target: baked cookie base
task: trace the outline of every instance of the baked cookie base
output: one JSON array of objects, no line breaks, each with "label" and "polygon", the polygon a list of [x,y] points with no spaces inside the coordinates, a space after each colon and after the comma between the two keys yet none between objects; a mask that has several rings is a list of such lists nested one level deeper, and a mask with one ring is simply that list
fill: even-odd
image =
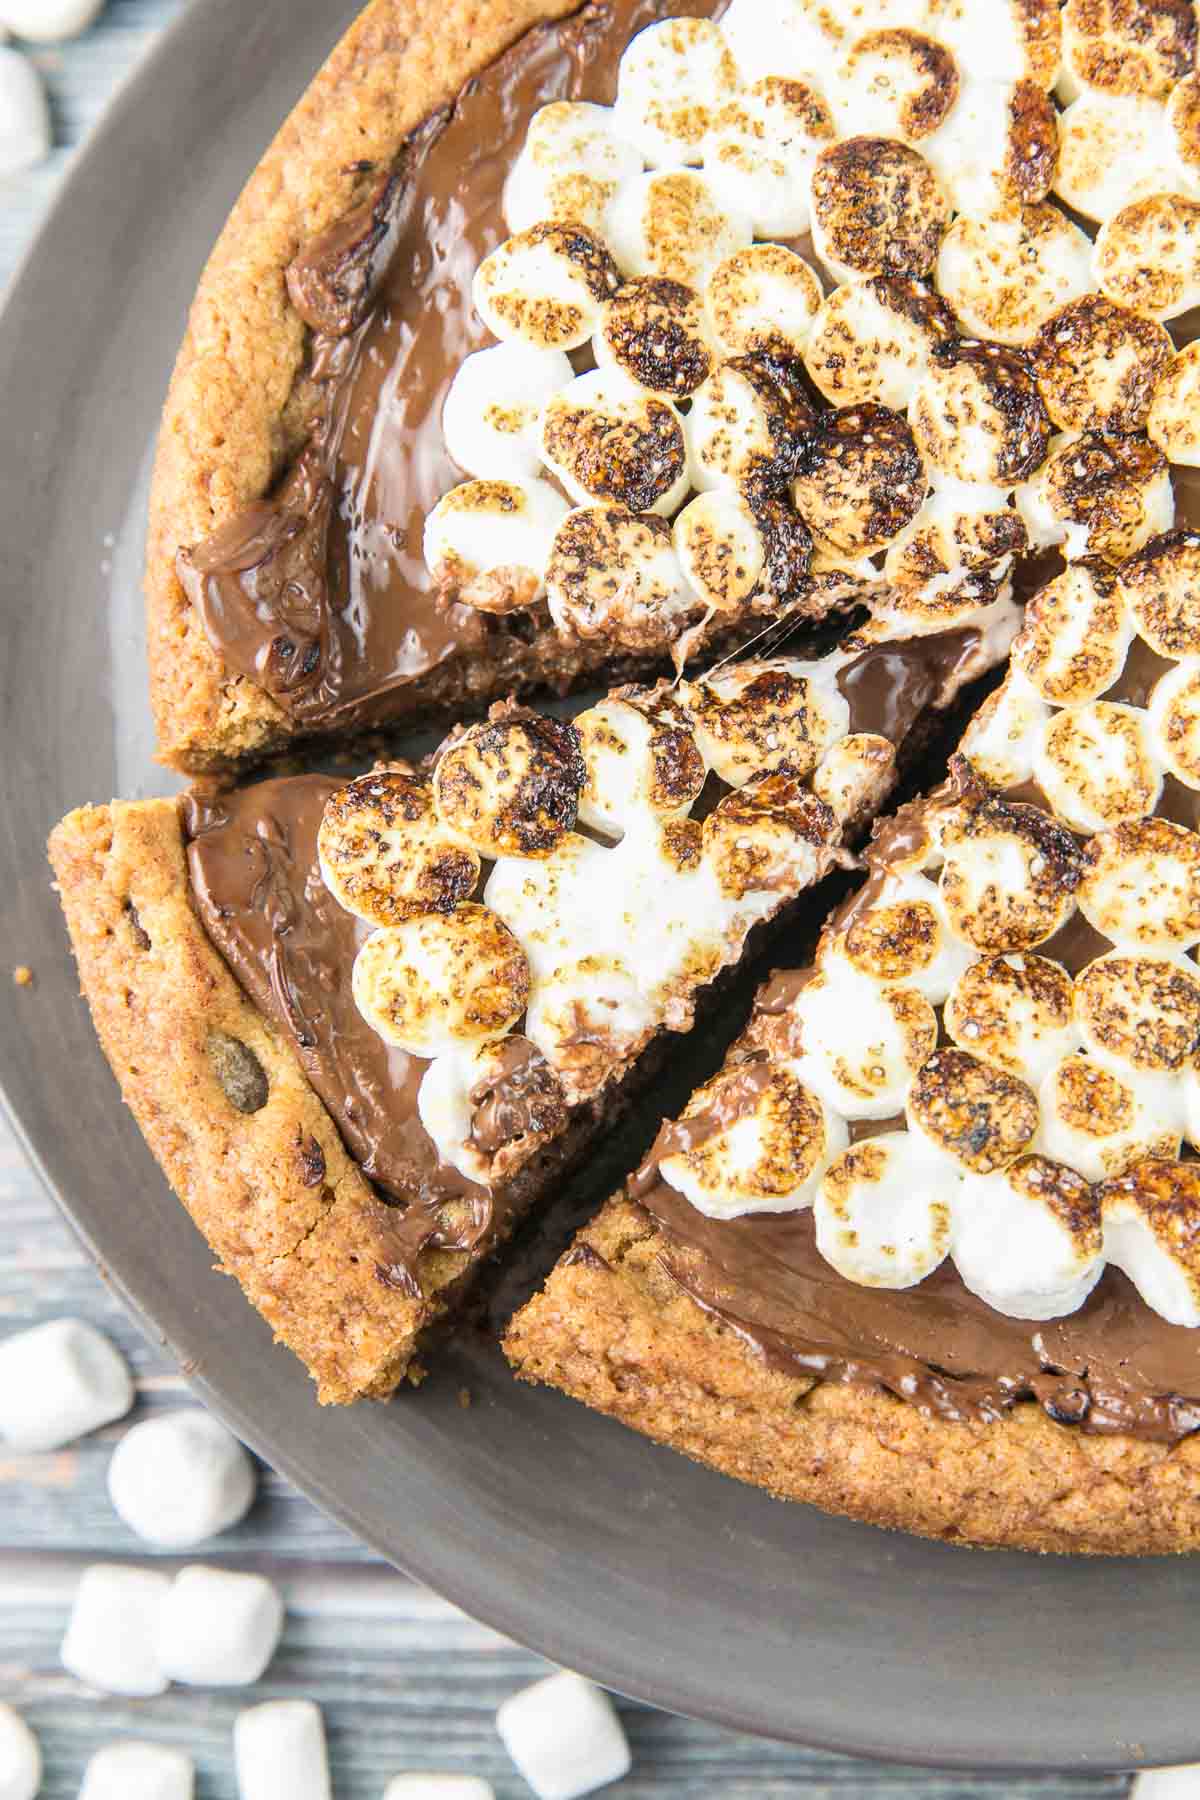
[{"label": "baked cookie base", "polygon": [[537,1295],[511,1320],[504,1350],[518,1377],[555,1387],[655,1440],[783,1499],[805,1501],[835,1514],[968,1546],[1095,1554],[1153,1554],[1200,1549],[1200,1436],[1170,1445],[1117,1436],[1088,1436],[1052,1422],[1037,1404],[1020,1405],[1000,1423],[974,1425],[935,1419],[881,1390],[787,1375],[771,1366],[733,1330],[683,1293],[664,1268],[665,1239],[647,1212],[620,1195],[580,1235]]}]

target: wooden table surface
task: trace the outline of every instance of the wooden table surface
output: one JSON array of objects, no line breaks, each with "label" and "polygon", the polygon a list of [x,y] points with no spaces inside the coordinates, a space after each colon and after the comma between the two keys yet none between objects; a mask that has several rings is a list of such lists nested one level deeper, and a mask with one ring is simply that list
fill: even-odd
[{"label": "wooden table surface", "polygon": [[[65,1312],[92,1320],[120,1343],[137,1372],[138,1404],[130,1420],[63,1452],[41,1456],[0,1456],[0,1697],[18,1705],[39,1733],[46,1758],[45,1800],[75,1796],[85,1758],[103,1741],[131,1734],[187,1748],[198,1760],[198,1800],[235,1800],[229,1739],[233,1716],[248,1699],[308,1695],[325,1707],[337,1800],[378,1800],[387,1777],[403,1769],[451,1769],[488,1776],[502,1800],[528,1795],[493,1734],[493,1712],[503,1696],[544,1671],[546,1665],[385,1566],[267,1469],[251,1518],[204,1551],[205,1560],[267,1571],[284,1585],[289,1607],[283,1646],[256,1690],[209,1693],[176,1688],[158,1700],[130,1702],[97,1696],[65,1673],[56,1655],[79,1569],[96,1558],[142,1559],[148,1552],[119,1522],[106,1502],[105,1469],[113,1444],[131,1421],[188,1400],[186,1385],[113,1300],[38,1183],[0,1118],[0,1334]],[[1061,1800],[1125,1793],[1125,1778],[1084,1777],[1018,1781],[882,1767],[763,1742],[622,1703],[635,1761],[631,1777],[607,1791],[620,1800],[689,1795],[745,1800],[868,1795],[877,1800],[957,1800],[1045,1795]],[[48,204],[68,159],[100,112],[115,84],[187,0],[112,0],[97,27],[76,43],[38,53],[54,106],[56,148],[48,164],[0,184],[0,290]]]}]

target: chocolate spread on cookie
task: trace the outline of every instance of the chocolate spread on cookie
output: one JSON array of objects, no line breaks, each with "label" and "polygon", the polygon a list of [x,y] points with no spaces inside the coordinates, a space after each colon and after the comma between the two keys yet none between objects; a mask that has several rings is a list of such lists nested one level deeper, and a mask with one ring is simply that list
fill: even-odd
[{"label": "chocolate spread on cookie", "polygon": [[446,391],[465,356],[491,340],[471,303],[476,266],[505,236],[501,189],[537,107],[555,99],[612,100],[619,58],[629,38],[649,22],[679,13],[718,15],[724,0],[611,0],[531,30],[412,135],[395,169],[382,174],[364,205],[300,252],[287,274],[291,300],[313,331],[310,373],[320,395],[309,441],[272,496],[254,504],[180,559],[181,578],[226,666],[262,686],[300,723],[347,727],[380,721],[413,708],[404,690],[420,677],[427,705],[458,698],[461,680],[448,665],[443,692],[436,672],[463,651],[488,656],[490,683],[569,682],[581,658],[541,617],[493,618],[438,592],[423,560],[424,518],[444,493],[464,478],[443,447],[441,413]]},{"label": "chocolate spread on cookie", "polygon": [[[418,1116],[416,1095],[428,1061],[387,1045],[364,1021],[351,995],[350,972],[356,952],[372,928],[340,907],[323,883],[317,860],[317,835],[326,800],[341,784],[316,774],[269,780],[211,801],[189,796],[183,803],[191,889],[205,929],[252,1000],[292,1041],[314,1088],[338,1123],[348,1148],[362,1171],[399,1205],[387,1208],[394,1254],[378,1274],[390,1284],[418,1294],[416,1262],[424,1247],[475,1251],[501,1231],[507,1219],[504,1184],[489,1192],[441,1161]],[[537,1049],[521,1037],[505,1042],[499,1075],[476,1092],[475,1141],[488,1156],[522,1134],[560,1128],[567,1116],[558,1085]]]}]

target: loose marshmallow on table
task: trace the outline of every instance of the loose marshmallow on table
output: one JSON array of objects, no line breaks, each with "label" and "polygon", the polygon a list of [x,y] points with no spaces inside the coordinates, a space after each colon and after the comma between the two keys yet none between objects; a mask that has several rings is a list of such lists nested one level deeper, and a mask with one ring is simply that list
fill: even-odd
[{"label": "loose marshmallow on table", "polygon": [[1146,1771],[1137,1775],[1130,1791],[1130,1800],[1197,1800],[1200,1795],[1200,1765],[1181,1765]]},{"label": "loose marshmallow on table", "polygon": [[150,1697],[164,1692],[169,1684],[158,1655],[162,1613],[171,1583],[166,1574],[119,1564],[100,1564],[85,1569],[79,1583],[61,1651],[62,1664],[80,1680],[104,1692],[135,1697]]},{"label": "loose marshmallow on table", "polygon": [[30,168],[44,159],[51,147],[51,128],[48,100],[39,74],[31,61],[18,50],[3,46],[3,30],[0,26],[0,179]]},{"label": "loose marshmallow on table", "polygon": [[199,1408],[184,1408],[138,1423],[119,1443],[108,1466],[109,1497],[122,1520],[144,1540],[164,1548],[187,1549],[231,1527],[243,1517],[255,1499],[256,1477],[253,1462],[239,1442],[214,1418]]},{"label": "loose marshmallow on table", "polygon": [[20,1715],[8,1705],[0,1705],[0,1800],[34,1800],[40,1788],[42,1775],[42,1757],[38,1740]]},{"label": "loose marshmallow on table", "polygon": [[266,1703],[241,1711],[234,1723],[234,1753],[240,1800],[332,1800],[323,1718],[318,1706],[307,1700],[280,1700]]},{"label": "loose marshmallow on table", "polygon": [[167,1678],[190,1685],[219,1687],[248,1685],[259,1679],[274,1654],[282,1630],[284,1611],[280,1596],[271,1582],[257,1575],[198,1565],[182,1569],[173,1580],[161,1613],[158,1657]]},{"label": "loose marshmallow on table", "polygon": [[192,1800],[194,1788],[194,1766],[191,1758],[179,1751],[149,1743],[130,1741],[105,1746],[94,1754],[87,1765],[78,1800]]},{"label": "loose marshmallow on table", "polygon": [[414,1772],[393,1777],[384,1791],[382,1800],[494,1800],[494,1790],[491,1784],[482,1778],[451,1774]]},{"label": "loose marshmallow on table", "polygon": [[83,1321],[63,1317],[15,1334],[0,1342],[0,1435],[14,1450],[35,1452],[55,1449],[126,1414],[134,1402],[134,1385],[125,1359],[104,1335]]},{"label": "loose marshmallow on table", "polygon": [[6,29],[19,37],[34,42],[58,42],[82,34],[96,19],[103,8],[104,0],[0,0],[0,40]]},{"label": "loose marshmallow on table", "polygon": [[632,1761],[621,1722],[611,1701],[603,1691],[571,1672],[561,1672],[518,1692],[500,1705],[496,1718],[497,1730],[516,1766],[540,1800],[574,1800],[626,1775]]}]

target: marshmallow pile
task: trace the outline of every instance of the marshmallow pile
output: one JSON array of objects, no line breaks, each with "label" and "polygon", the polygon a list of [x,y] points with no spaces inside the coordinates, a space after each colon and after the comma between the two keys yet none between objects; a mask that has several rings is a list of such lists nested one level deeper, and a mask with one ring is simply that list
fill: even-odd
[{"label": "marshmallow pile", "polygon": [[80,1581],[61,1651],[63,1665],[81,1681],[103,1692],[143,1698],[163,1693],[173,1680],[190,1686],[247,1686],[258,1680],[275,1652],[283,1625],[283,1605],[273,1585],[263,1577],[200,1565],[186,1566],[173,1577],[156,1570],[116,1564],[100,1564],[86,1569]]},{"label": "marshmallow pile", "polygon": [[[419,1115],[443,1160],[481,1184],[497,1180],[534,1149],[527,1138],[485,1155],[470,1135],[477,1096],[498,1078],[514,1035],[540,1052],[569,1105],[595,1094],[634,1059],[658,1029],[687,1029],[698,990],[739,957],[749,931],[822,875],[837,857],[846,822],[878,809],[894,778],[895,751],[883,737],[850,732],[850,709],[837,677],[863,648],[855,637],[824,659],[751,661],[698,681],[612,695],[565,722],[508,706],[446,742],[429,778],[383,766],[332,795],[319,830],[319,856],[324,883],[342,906],[375,928],[359,949],[350,979],[360,1013],[387,1043],[429,1061],[418,1091]],[[723,792],[696,818],[692,810],[710,780]]]},{"label": "marshmallow pile", "polygon": [[[1141,786],[1142,714],[1122,704],[1090,701],[1054,713],[1061,726],[1010,787],[1032,778],[1053,801],[1056,813],[986,787],[965,759],[950,791],[871,857],[871,874],[858,904],[823,936],[814,970],[781,1011],[757,1013],[747,1041],[750,1062],[735,1062],[691,1100],[688,1115],[716,1115],[722,1128],[663,1160],[661,1176],[710,1217],[813,1207],[818,1250],[849,1281],[899,1289],[919,1282],[950,1255],[966,1285],[1001,1313],[1039,1320],[1075,1311],[1111,1262],[1125,1272],[1148,1305],[1174,1324],[1200,1327],[1200,1163],[1180,1160],[1184,1141],[1200,1149],[1200,972],[1191,953],[1200,941],[1200,834],[1154,813],[1162,780],[1149,750]],[[1023,655],[1060,680],[1068,656],[1110,681],[1103,621],[1123,619],[1131,582],[1076,569],[1060,578],[1054,605],[1034,603]],[[1001,742],[1004,693],[967,732],[966,755],[980,739]],[[1093,609],[1083,622],[1061,600],[1062,584],[1087,582]],[[1064,931],[1085,933],[1087,961],[1070,970],[1059,957]]]},{"label": "marshmallow pile", "polygon": [[[536,112],[505,186],[506,239],[477,268],[475,308],[499,342],[466,358],[452,382],[442,418],[448,451],[470,478],[444,496],[427,518],[424,553],[433,578],[457,599],[493,613],[544,604],[559,632],[643,652],[696,647],[709,620],[741,610],[864,599],[888,636],[974,626],[1006,590],[1014,560],[1053,545],[1117,561],[1173,522],[1168,460],[1200,461],[1200,355],[1175,354],[1161,322],[1200,302],[1200,103],[1192,9],[1169,0],[1129,8],[1051,0],[907,0],[865,12],[858,0],[735,0],[719,23],[687,16],[646,26],[622,54],[615,104],[555,101]],[[1097,243],[1049,197],[1051,192],[1100,230]],[[816,411],[801,370],[834,410]],[[794,247],[807,232],[818,269]]]}]

